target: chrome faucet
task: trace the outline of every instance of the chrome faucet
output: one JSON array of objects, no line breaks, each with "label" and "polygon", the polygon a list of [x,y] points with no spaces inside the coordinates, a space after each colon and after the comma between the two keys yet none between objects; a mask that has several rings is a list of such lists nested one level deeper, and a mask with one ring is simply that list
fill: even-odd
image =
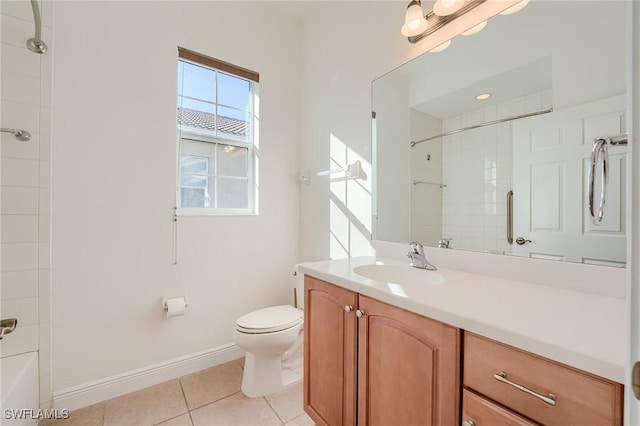
[{"label": "chrome faucet", "polygon": [[9,319],[4,319],[0,320],[0,340],[2,340],[5,335],[10,333],[14,331],[16,328],[18,320],[15,318],[11,318]]},{"label": "chrome faucet", "polygon": [[453,238],[443,238],[438,241],[438,243],[437,247],[440,248],[450,248],[450,243],[452,239]]},{"label": "chrome faucet", "polygon": [[411,250],[407,253],[407,257],[411,259],[411,267],[429,270],[437,270],[437,268],[427,260],[424,253],[423,246],[418,242],[410,242]]}]

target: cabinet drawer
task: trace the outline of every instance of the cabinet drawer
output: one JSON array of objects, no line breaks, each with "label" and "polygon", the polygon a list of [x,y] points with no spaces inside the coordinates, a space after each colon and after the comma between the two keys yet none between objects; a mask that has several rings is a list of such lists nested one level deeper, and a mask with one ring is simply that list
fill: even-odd
[{"label": "cabinet drawer", "polygon": [[[546,425],[586,425],[601,426],[622,424],[622,405],[623,389],[622,385],[497,342],[469,333],[465,333],[464,348],[464,385],[525,416]],[[538,396],[554,399],[553,405],[546,402]],[[498,380],[501,376],[513,384]]]},{"label": "cabinet drawer", "polygon": [[512,412],[497,405],[476,394],[465,389],[463,392],[463,421],[472,421],[475,426],[535,426],[536,424],[529,421]]}]

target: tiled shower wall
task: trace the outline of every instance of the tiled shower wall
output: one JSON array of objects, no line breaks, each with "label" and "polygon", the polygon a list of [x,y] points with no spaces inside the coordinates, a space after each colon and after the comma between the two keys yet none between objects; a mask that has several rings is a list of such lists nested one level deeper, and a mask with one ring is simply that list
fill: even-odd
[{"label": "tiled shower wall", "polygon": [[0,314],[2,318],[18,318],[18,329],[0,341],[0,356],[5,357],[26,352],[39,351],[40,404],[44,409],[51,405],[51,349],[50,278],[51,234],[50,230],[51,108],[52,52],[54,48],[51,29],[54,2],[39,2],[43,24],[42,37],[49,47],[49,51],[43,55],[28,51],[25,41],[34,36],[34,15],[29,1],[2,1],[0,3],[1,27],[1,60],[0,117],[1,127],[23,129],[31,132],[31,140],[22,143],[9,133],[1,133],[0,164],[0,237],[1,241]]},{"label": "tiled shower wall", "polygon": [[[444,137],[442,142],[443,182],[448,186],[443,189],[443,219],[442,228],[443,236],[452,238],[451,247],[498,253],[511,253],[511,246],[506,241],[507,211],[506,201],[508,192],[512,187],[512,151],[511,122],[498,124],[467,131]],[[551,108],[552,102],[551,89],[490,106],[443,120],[443,132],[454,130],[499,119]]]}]

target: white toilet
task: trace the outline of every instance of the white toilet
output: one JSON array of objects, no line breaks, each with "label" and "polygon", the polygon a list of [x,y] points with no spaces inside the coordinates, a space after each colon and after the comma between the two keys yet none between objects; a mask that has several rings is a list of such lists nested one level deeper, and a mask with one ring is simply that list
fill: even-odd
[{"label": "white toilet", "polygon": [[249,397],[257,397],[272,393],[301,382],[303,371],[303,305],[304,284],[303,277],[296,274],[295,284],[296,288],[296,300],[299,308],[289,305],[273,306],[251,312],[237,319],[234,335],[235,343],[246,351],[242,388],[243,393]]}]

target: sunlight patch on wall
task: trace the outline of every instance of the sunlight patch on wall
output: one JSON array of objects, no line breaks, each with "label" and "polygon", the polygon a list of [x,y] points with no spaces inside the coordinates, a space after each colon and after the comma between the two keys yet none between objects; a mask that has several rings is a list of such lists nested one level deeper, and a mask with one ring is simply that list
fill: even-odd
[{"label": "sunlight patch on wall", "polygon": [[371,164],[351,149],[335,135],[330,134],[330,169],[340,169],[359,160],[368,177],[366,181],[360,180],[336,180],[345,177],[338,174],[332,175],[330,183],[330,258],[335,259],[372,254],[371,243]]}]

